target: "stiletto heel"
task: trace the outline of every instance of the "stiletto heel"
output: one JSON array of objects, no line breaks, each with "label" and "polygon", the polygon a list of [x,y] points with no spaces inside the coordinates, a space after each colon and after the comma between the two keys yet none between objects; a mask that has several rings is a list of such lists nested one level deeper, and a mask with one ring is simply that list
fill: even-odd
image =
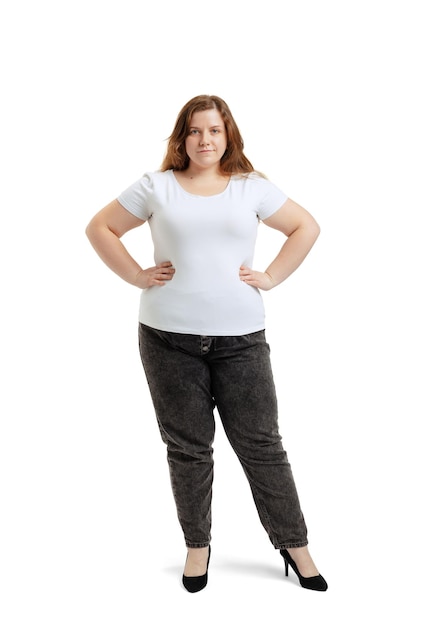
[{"label": "stiletto heel", "polygon": [[209,551],[207,563],[207,568],[205,574],[200,576],[186,577],[188,576],[183,575],[182,580],[184,586],[190,593],[194,593],[199,591],[203,589],[207,585],[208,579],[208,570],[210,558],[211,550],[211,546],[209,546]]},{"label": "stiletto heel", "polygon": [[309,577],[305,577],[301,575],[295,562],[292,558],[289,553],[286,549],[281,549],[280,553],[284,560],[285,568],[285,576],[288,576],[288,566],[290,565],[298,577],[300,582],[301,586],[307,589],[319,591],[326,591],[328,587],[327,583],[324,578],[320,575]]}]

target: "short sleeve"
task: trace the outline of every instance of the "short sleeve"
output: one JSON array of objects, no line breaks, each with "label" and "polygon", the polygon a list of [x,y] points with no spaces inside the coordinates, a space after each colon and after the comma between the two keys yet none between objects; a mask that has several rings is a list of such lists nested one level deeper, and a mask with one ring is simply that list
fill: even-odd
[{"label": "short sleeve", "polygon": [[153,182],[150,174],[144,174],[142,177],[122,192],[118,197],[118,201],[122,206],[136,217],[146,221],[151,217],[152,212],[151,205],[151,201],[153,194]]},{"label": "short sleeve", "polygon": [[288,197],[285,193],[267,179],[260,180],[262,189],[257,213],[259,218],[262,220],[266,219],[275,213],[287,201]]}]

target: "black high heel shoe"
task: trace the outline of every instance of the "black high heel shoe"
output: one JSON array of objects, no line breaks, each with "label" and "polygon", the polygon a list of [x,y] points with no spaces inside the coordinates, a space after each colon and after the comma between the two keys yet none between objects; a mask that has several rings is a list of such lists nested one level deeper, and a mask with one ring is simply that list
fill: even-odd
[{"label": "black high heel shoe", "polygon": [[207,585],[208,579],[208,569],[210,558],[211,550],[211,546],[209,546],[209,551],[207,563],[207,568],[205,574],[200,576],[196,576],[190,577],[183,575],[182,580],[184,587],[191,593],[199,592],[201,590]]},{"label": "black high heel shoe", "polygon": [[288,576],[288,569],[289,565],[290,565],[298,577],[300,582],[301,586],[307,589],[319,591],[327,591],[328,586],[324,578],[320,574],[316,576],[309,577],[305,577],[301,575],[295,562],[292,558],[289,553],[286,549],[281,549],[280,553],[284,560],[285,568],[285,576]]}]

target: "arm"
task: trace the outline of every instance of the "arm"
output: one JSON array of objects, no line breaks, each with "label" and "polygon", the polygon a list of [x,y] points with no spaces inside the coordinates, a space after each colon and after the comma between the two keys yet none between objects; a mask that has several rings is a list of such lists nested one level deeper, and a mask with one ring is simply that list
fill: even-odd
[{"label": "arm", "polygon": [[291,275],[301,264],[313,246],[320,232],[319,226],[313,217],[302,207],[289,198],[283,206],[263,222],[268,226],[282,232],[287,238],[276,257],[264,272],[259,272],[245,266],[240,267],[240,279],[250,285],[263,290],[268,290],[278,285]]},{"label": "arm", "polygon": [[156,285],[164,285],[166,280],[171,280],[175,270],[169,261],[160,264],[152,268],[142,269],[129,253],[121,241],[121,237],[127,232],[145,223],[144,221],[137,218],[124,208],[117,200],[113,200],[93,217],[86,229],[86,234],[95,251],[107,266],[120,277],[127,282],[142,289]]}]

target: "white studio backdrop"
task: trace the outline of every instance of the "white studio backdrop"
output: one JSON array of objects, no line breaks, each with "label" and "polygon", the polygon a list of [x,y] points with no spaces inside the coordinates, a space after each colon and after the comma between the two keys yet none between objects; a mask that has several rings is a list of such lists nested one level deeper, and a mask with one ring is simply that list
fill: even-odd
[{"label": "white studio backdrop", "polygon": [[[136,625],[153,623],[158,609],[188,624],[199,614],[265,623],[301,616],[306,624],[394,624],[413,618],[435,625],[447,623],[439,593],[446,551],[444,503],[447,335],[445,214],[447,209],[447,25],[442,2],[260,1],[213,3],[197,0],[177,5],[159,2],[4,2],[0,10],[0,38],[3,96],[1,102],[2,267],[0,497],[0,540],[1,622],[6,626],[35,624]],[[179,585],[185,552],[173,505],[165,459],[137,351],[136,330],[139,293],[110,273],[95,255],[83,232],[90,217],[146,171],[158,168],[177,113],[190,97],[211,92],[226,99],[240,128],[251,163],[315,216],[323,233],[298,273],[264,298],[284,436],[309,527],[311,551],[331,587],[317,598],[282,580],[282,566],[260,526],[245,479],[217,422],[213,567],[208,588],[193,599]],[[126,235],[127,244],[141,263],[153,264],[149,232],[145,227]],[[281,236],[261,226],[256,262],[262,270],[281,244]]]}]

